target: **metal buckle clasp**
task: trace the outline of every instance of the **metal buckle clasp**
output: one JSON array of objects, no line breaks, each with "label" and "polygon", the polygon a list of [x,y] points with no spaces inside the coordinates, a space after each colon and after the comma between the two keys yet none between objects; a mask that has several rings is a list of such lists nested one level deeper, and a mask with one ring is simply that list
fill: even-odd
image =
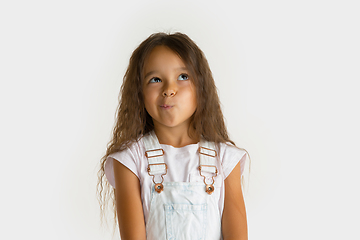
[{"label": "metal buckle clasp", "polygon": [[[159,193],[163,190],[163,184],[162,184],[164,180],[163,176],[167,174],[167,165],[164,163],[159,163],[155,164],[149,164],[147,170],[149,175],[152,176],[152,180],[155,185],[154,187],[156,192]],[[151,170],[150,167],[151,166],[153,165],[165,165],[165,173],[161,174],[160,177],[161,177],[161,181],[160,183],[156,183],[155,180],[155,176],[157,175],[151,174],[150,173]]]},{"label": "metal buckle clasp", "polygon": [[[217,166],[206,165],[202,165],[198,167],[200,175],[201,176],[204,178],[204,182],[206,186],[205,189],[205,190],[209,195],[213,193],[214,189],[214,181],[215,183],[214,177],[216,177],[218,172],[217,168],[215,167]],[[215,172],[213,176],[211,177],[212,181],[211,184],[206,183],[206,176],[202,175],[202,170],[201,172],[202,168],[201,170],[202,167],[213,167],[215,168]]]},{"label": "metal buckle clasp", "polygon": [[[153,149],[155,150],[151,150],[145,151],[145,155],[147,158],[151,158],[163,156],[164,154],[164,150],[162,149]],[[157,155],[151,155],[151,153],[157,153],[155,152],[160,151],[162,152]]]},{"label": "metal buckle clasp", "polygon": [[[211,157],[215,157],[217,156],[217,152],[215,150],[200,146],[199,149],[199,154],[200,154]],[[212,153],[214,154],[211,154]]]}]

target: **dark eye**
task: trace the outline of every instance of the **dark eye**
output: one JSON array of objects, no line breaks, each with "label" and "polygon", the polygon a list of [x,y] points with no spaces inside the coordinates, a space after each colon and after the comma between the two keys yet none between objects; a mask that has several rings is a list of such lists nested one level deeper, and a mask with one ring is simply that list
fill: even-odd
[{"label": "dark eye", "polygon": [[189,78],[187,74],[180,74],[178,78],[178,80],[188,80]]},{"label": "dark eye", "polygon": [[149,83],[153,83],[160,82],[162,81],[157,77],[152,78],[150,79]]}]

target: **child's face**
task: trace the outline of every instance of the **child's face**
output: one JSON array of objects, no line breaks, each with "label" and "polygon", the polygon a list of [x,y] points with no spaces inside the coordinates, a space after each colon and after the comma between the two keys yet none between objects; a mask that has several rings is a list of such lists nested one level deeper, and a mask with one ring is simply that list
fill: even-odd
[{"label": "child's face", "polygon": [[143,88],[145,107],[153,120],[155,128],[177,128],[181,130],[187,131],[190,122],[190,118],[195,111],[197,106],[196,97],[196,90],[185,64],[176,53],[164,46],[158,46],[154,48],[145,62],[143,71],[144,77],[143,84]]}]

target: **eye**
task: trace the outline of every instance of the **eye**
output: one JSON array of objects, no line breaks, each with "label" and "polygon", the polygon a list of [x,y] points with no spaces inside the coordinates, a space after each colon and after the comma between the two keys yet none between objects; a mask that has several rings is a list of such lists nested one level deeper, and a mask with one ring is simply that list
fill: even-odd
[{"label": "eye", "polygon": [[162,82],[161,81],[158,77],[154,77],[150,79],[149,82],[150,83]]},{"label": "eye", "polygon": [[188,80],[189,78],[190,77],[186,74],[180,74],[178,78],[178,80]]}]

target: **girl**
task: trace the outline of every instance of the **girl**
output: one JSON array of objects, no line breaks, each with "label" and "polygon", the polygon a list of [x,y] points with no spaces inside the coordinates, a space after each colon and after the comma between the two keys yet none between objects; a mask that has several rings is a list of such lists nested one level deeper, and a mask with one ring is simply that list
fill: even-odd
[{"label": "girl", "polygon": [[[99,191],[102,212],[105,210],[107,199],[111,196],[115,197],[114,210],[119,224],[121,239],[125,240],[130,239],[143,240],[182,239],[186,240],[201,239],[212,240],[247,239],[247,227],[246,214],[240,180],[246,157],[245,150],[240,149],[229,139],[224,122],[214,81],[205,56],[195,43],[187,35],[180,33],[171,34],[155,33],[142,42],[132,55],[126,72],[121,90],[121,97],[117,115],[117,121],[106,154],[102,159],[99,174]],[[112,187],[107,186],[109,181]]]}]

